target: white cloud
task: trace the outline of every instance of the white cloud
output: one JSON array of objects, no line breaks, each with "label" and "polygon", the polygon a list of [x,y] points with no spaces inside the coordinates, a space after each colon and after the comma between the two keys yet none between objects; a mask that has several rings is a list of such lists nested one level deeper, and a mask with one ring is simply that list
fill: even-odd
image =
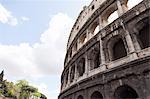
[{"label": "white cloud", "polygon": [[[11,81],[14,81],[14,79],[19,79],[34,80],[38,81],[43,77],[53,75],[59,75],[59,77],[62,71],[64,58],[65,54],[66,45],[70,30],[73,24],[73,20],[68,16],[66,14],[58,13],[52,17],[49,23],[49,26],[47,30],[41,34],[40,42],[35,43],[37,44],[29,45],[29,43],[22,43],[19,45],[4,45],[0,44],[0,72],[3,68],[5,71],[5,78],[6,78]],[[54,93],[53,91],[55,90],[51,90],[53,93],[53,95],[50,95],[48,90],[48,86],[45,85],[47,84],[39,84],[39,82],[34,82],[38,85],[37,87],[39,88],[40,92],[44,93],[47,97],[51,99],[55,99],[57,96],[59,92],[59,87]]]},{"label": "white cloud", "polygon": [[42,33],[41,38],[40,37],[41,42],[39,42],[33,45],[32,46],[27,43],[22,43],[19,45],[4,45],[0,44],[0,60],[1,68],[6,70],[7,74],[12,76],[12,78],[17,76],[18,78],[20,77],[33,78],[37,78],[41,77],[45,75],[58,74],[62,71],[63,65],[64,56],[65,54],[66,44],[71,27],[73,22],[71,18],[69,18],[66,14],[58,13],[57,15],[53,16],[49,23],[49,27],[46,31]]},{"label": "white cloud", "polygon": [[12,16],[11,12],[6,9],[5,7],[0,4],[0,22],[5,23],[3,24],[8,24],[12,26],[16,26],[18,23],[17,17],[16,19],[14,16]]},{"label": "white cloud", "polygon": [[22,21],[27,21],[31,20],[27,17],[23,16],[21,17]]}]

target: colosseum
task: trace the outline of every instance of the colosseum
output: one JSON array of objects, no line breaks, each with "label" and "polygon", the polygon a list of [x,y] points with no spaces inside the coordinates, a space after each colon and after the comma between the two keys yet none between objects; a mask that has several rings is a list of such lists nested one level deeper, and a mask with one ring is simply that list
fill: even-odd
[{"label": "colosseum", "polygon": [[[131,8],[127,6],[130,1],[136,2],[138,0],[93,0],[88,6],[84,6],[77,19],[72,29],[68,40],[67,47],[67,51],[64,63],[64,69],[62,73],[61,80],[61,90],[58,99],[150,99],[150,0],[143,0]],[[110,17],[115,13],[116,13],[115,17]]]}]

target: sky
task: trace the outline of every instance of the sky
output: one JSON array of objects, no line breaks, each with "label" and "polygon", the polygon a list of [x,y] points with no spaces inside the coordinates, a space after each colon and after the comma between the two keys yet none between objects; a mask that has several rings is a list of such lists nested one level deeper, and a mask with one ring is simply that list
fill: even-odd
[{"label": "sky", "polygon": [[[74,23],[79,13],[83,8],[83,6],[88,5],[92,0],[0,0],[0,71],[5,70],[5,79],[15,82],[21,79],[25,79],[30,82],[33,86],[38,87],[38,89],[48,97],[48,99],[57,99],[58,95],[60,91],[60,77],[63,69],[64,59],[66,51],[66,47],[69,34]],[[132,2],[129,2],[130,7],[131,7],[139,2],[136,2],[142,0],[129,0]]]}]

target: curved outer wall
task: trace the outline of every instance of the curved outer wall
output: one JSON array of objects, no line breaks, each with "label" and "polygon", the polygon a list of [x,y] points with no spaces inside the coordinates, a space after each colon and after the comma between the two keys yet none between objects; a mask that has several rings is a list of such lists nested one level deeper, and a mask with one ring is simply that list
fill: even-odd
[{"label": "curved outer wall", "polygon": [[[100,3],[98,7],[95,2],[102,1],[100,0],[94,0],[89,6],[84,8],[84,9],[80,14],[73,28],[74,29],[77,25],[81,18],[80,18],[86,11],[86,9],[90,7],[93,11],[89,16],[85,17],[84,21],[78,29],[77,33],[74,33],[72,29],[71,34],[76,34],[70,39],[69,37],[66,56],[64,64],[64,69],[61,78],[61,91],[58,99],[111,99],[130,98],[137,99],[135,98],[144,99],[150,99],[150,38],[150,0],[144,0],[130,10],[129,11],[127,6],[128,0],[102,0],[103,2]],[[117,11],[119,17],[111,23],[108,23],[108,18],[114,11]],[[98,26],[98,30],[96,33],[95,31]]]}]

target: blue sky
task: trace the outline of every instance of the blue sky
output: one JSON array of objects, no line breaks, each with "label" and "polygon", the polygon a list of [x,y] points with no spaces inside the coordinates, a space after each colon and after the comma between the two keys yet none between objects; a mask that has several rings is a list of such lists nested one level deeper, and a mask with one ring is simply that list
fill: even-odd
[{"label": "blue sky", "polygon": [[[33,85],[39,88],[39,90],[45,94],[50,99],[57,99],[60,89],[60,76],[63,69],[63,65],[64,57],[66,50],[66,44],[68,39],[69,33],[75,20],[85,4],[86,6],[92,0],[0,0],[0,71],[4,69],[5,71],[5,79],[16,82],[16,80],[25,79],[29,81]],[[131,0],[130,4],[137,3],[136,0]],[[142,0],[137,0],[140,1]]]},{"label": "blue sky", "polygon": [[57,99],[60,89],[60,77],[63,67],[63,62],[66,49],[66,44],[69,34],[71,28],[76,18],[83,6],[89,2],[85,0],[57,0],[0,0],[0,66],[1,64],[0,70],[5,70],[5,78],[10,81],[14,81],[21,79],[26,79],[33,85],[38,87],[43,93],[47,95],[48,99]]},{"label": "blue sky", "polygon": [[[1,4],[9,11],[11,11],[12,15],[18,19],[19,23],[14,27],[9,26],[6,24],[0,24],[0,32],[1,32],[3,36],[0,37],[1,43],[8,44],[18,44],[21,42],[29,42],[33,44],[39,41],[40,36],[42,32],[48,28],[48,23],[52,17],[58,13],[64,13],[68,15],[69,17],[74,18],[78,15],[78,13],[80,10],[85,3],[85,1],[77,0],[72,0],[74,1],[68,0],[28,0],[0,0]],[[22,22],[21,17],[23,17],[23,16],[27,17],[31,21]],[[13,35],[9,36],[8,36],[12,31]],[[77,13],[73,13],[72,11],[77,12]],[[5,40],[1,38],[5,37]],[[18,38],[16,39],[16,34]],[[3,32],[5,33],[2,33]],[[29,36],[30,35],[32,36]]]}]

